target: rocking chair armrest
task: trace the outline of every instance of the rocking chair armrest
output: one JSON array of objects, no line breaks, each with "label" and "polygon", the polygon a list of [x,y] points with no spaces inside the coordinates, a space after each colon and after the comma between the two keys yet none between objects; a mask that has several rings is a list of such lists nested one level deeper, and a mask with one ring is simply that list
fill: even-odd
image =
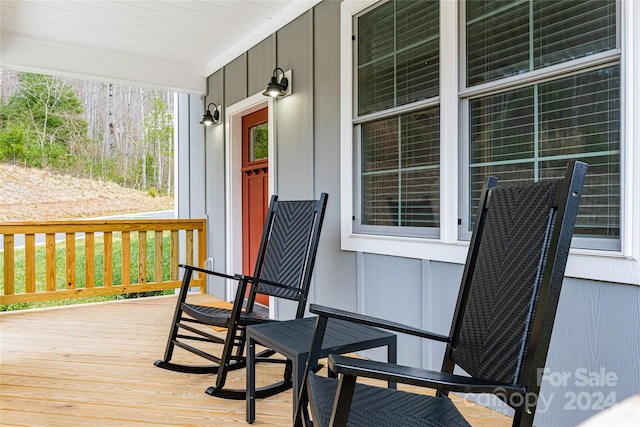
[{"label": "rocking chair armrest", "polygon": [[298,288],[271,281],[264,279],[251,276],[247,275],[239,274],[231,275],[210,270],[186,264],[179,264],[179,267],[190,270],[202,273],[207,274],[234,280],[243,281],[250,283],[257,284],[265,284],[289,290],[296,292],[301,292]]},{"label": "rocking chair armrest", "polygon": [[227,279],[238,280],[237,274],[236,276],[229,275],[227,274],[214,271],[205,269],[190,265],[186,264],[179,264],[179,267],[206,274],[213,275],[220,277],[226,278]]},{"label": "rocking chair armrest", "polygon": [[302,292],[299,288],[271,281],[264,279],[242,274],[236,274],[234,279],[240,280],[244,280],[259,286],[261,284],[269,285],[283,289],[289,290],[295,292]]},{"label": "rocking chair armrest", "polygon": [[449,391],[469,393],[486,393],[501,394],[508,396],[517,393],[522,393],[526,391],[523,387],[513,384],[492,381],[452,374],[405,366],[343,356],[331,354],[328,360],[328,367],[335,373],[353,377],[359,376],[387,381],[437,389],[443,391]]},{"label": "rocking chair armrest", "polygon": [[411,335],[442,342],[451,342],[450,337],[434,333],[417,328],[390,321],[383,319],[324,306],[314,304],[310,304],[310,312],[318,315],[324,317],[334,318],[347,321],[366,325],[380,328],[392,331]]}]

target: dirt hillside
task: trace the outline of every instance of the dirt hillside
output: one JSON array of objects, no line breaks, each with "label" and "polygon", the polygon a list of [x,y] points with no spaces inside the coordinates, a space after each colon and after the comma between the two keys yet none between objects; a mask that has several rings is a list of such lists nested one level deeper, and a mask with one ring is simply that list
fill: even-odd
[{"label": "dirt hillside", "polygon": [[124,188],[112,183],[81,179],[32,168],[27,168],[4,164],[0,164],[0,221],[56,220],[65,219],[90,218],[109,215],[174,209],[173,199],[169,197],[152,197],[143,192]]}]

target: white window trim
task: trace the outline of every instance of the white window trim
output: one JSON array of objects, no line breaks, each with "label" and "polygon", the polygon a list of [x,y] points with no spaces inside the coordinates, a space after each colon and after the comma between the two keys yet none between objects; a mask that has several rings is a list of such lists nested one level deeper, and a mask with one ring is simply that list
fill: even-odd
[{"label": "white window trim", "polygon": [[[461,163],[458,140],[461,131],[458,75],[460,67],[458,54],[459,38],[458,2],[440,0],[441,33],[440,42],[440,83],[441,141],[449,142],[441,144],[441,188],[440,239],[434,239],[358,234],[353,231],[355,156],[353,118],[353,86],[352,51],[353,17],[379,0],[345,1],[341,2],[341,48],[340,55],[341,101],[340,138],[341,196],[341,246],[343,250],[464,264],[469,242],[459,240],[457,219],[460,214],[459,170]],[[620,1],[622,59],[621,63],[623,116],[621,170],[621,219],[622,231],[620,252],[572,249],[570,255],[565,276],[618,283],[640,285],[640,197],[633,196],[640,191],[640,120],[640,55],[640,2]]]}]

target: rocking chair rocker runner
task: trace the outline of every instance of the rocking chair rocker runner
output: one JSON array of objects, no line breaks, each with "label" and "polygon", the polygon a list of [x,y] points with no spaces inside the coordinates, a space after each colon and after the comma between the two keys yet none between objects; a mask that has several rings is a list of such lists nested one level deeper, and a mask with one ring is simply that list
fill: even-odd
[{"label": "rocking chair rocker runner", "polygon": [[[447,396],[450,391],[468,393],[492,393],[516,410],[512,426],[532,426],[540,388],[539,373],[544,368],[586,171],[586,163],[570,162],[564,179],[520,185],[497,187],[495,178],[489,178],[481,197],[450,333],[445,336],[383,320],[311,304],[310,312],[319,314],[303,387],[299,397],[294,426],[470,426]],[[329,317],[346,320],[447,343],[441,372],[333,355],[329,355],[328,366],[339,378],[324,378],[314,373],[325,328]],[[434,397],[356,383],[358,376],[437,389]],[[471,376],[453,375],[456,365]]]},{"label": "rocking chair rocker runner", "polygon": [[[229,390],[224,388],[228,371],[246,367],[246,359],[244,355],[246,325],[275,321],[254,311],[256,295],[261,294],[296,301],[297,305],[296,318],[303,317],[312,276],[328,195],[323,192],[319,200],[301,201],[279,201],[275,194],[271,199],[253,276],[237,274],[233,276],[187,265],[180,265],[185,271],[163,360],[156,361],[155,366],[175,371],[191,373],[217,373],[216,386],[207,390],[207,394],[230,399],[245,399],[245,390]],[[193,271],[239,281],[233,307],[229,309],[189,304],[186,300]],[[201,366],[179,364],[171,362],[175,345],[213,362],[213,364]],[[291,388],[291,367],[287,364],[283,381],[256,391],[258,397],[266,397]],[[223,344],[221,355],[213,355],[209,351],[193,346],[199,342]],[[222,338],[213,334],[211,330],[203,330],[202,325],[226,328],[226,337]],[[256,361],[285,362],[281,360],[266,359],[275,353],[269,349],[257,355]],[[246,286],[250,286],[249,294],[245,301]]]}]

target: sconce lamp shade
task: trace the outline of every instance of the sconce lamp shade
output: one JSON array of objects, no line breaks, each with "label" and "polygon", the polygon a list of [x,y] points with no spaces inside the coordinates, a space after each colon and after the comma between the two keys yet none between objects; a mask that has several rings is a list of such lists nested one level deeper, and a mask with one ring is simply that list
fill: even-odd
[{"label": "sconce lamp shade", "polygon": [[[275,98],[281,98],[291,93],[287,91],[289,85],[289,81],[287,77],[285,77],[285,72],[280,68],[278,67],[274,69],[273,74],[268,85],[266,89],[263,93],[263,95]],[[278,70],[280,73],[280,78],[278,81]]]},{"label": "sconce lamp shade", "polygon": [[[205,113],[201,122],[199,123],[207,126],[220,124],[220,113],[219,113],[217,105],[214,103],[210,103],[207,107],[206,113]],[[209,106],[214,105],[215,109],[214,110],[212,114]]]}]

